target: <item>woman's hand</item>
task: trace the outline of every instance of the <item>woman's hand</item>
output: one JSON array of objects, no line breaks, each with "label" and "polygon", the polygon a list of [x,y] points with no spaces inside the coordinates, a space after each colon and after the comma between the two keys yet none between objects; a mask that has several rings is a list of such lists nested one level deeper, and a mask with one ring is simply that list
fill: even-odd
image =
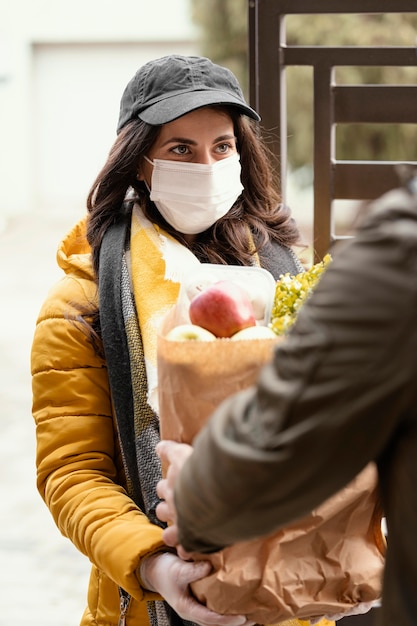
[{"label": "woman's hand", "polygon": [[[156,450],[163,464],[168,464],[167,477],[157,483],[157,495],[164,501],[156,506],[156,514],[159,519],[170,524],[163,532],[163,539],[167,545],[174,547],[178,547],[178,530],[176,522],[177,518],[174,499],[174,491],[176,479],[182,467],[194,449],[189,444],[183,444],[172,441],[161,441],[156,445]],[[187,558],[187,554],[179,546],[180,554],[183,558]]]},{"label": "woman's hand", "polygon": [[239,615],[222,616],[199,603],[193,596],[190,590],[189,584],[208,575],[211,569],[210,563],[206,561],[184,561],[175,554],[166,552],[154,554],[142,561],[140,572],[140,576],[145,587],[151,590],[158,592],[182,619],[197,623],[201,626],[252,626],[255,622],[248,621],[245,616]]}]

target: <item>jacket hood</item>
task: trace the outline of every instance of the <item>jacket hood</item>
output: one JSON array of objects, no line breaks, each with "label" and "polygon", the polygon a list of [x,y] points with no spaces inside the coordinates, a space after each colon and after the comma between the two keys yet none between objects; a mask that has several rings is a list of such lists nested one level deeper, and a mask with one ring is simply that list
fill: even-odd
[{"label": "jacket hood", "polygon": [[81,278],[86,278],[94,281],[94,273],[92,265],[91,253],[91,249],[86,237],[86,228],[88,216],[87,215],[74,226],[63,239],[59,245],[57,252],[57,262],[60,268],[67,274],[74,274]]}]

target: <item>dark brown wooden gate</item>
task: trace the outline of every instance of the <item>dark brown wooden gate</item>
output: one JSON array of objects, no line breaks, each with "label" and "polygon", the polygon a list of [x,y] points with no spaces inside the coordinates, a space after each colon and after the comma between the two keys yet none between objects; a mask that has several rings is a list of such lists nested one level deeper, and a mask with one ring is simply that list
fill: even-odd
[{"label": "dark brown wooden gate", "polygon": [[268,142],[277,160],[285,200],[287,149],[286,67],[291,66],[310,66],[313,70],[314,101],[313,112],[314,154],[313,158],[314,188],[313,241],[315,261],[322,259],[334,241],[341,238],[335,234],[333,227],[332,204],[337,199],[363,200],[373,199],[399,184],[394,161],[345,161],[336,159],[334,126],[343,123],[417,123],[417,85],[336,85],[335,80],[335,67],[340,66],[417,66],[416,48],[412,47],[356,47],[292,46],[286,44],[285,18],[289,15],[302,14],[346,14],[417,13],[416,0],[249,0],[249,37],[250,101],[261,115],[263,129],[273,132],[275,138]]}]

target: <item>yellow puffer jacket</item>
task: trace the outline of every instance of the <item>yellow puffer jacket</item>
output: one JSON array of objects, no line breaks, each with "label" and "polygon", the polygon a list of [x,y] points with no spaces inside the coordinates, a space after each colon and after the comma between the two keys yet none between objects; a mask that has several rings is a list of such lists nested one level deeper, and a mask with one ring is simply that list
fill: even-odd
[{"label": "yellow puffer jacket", "polygon": [[88,595],[88,607],[82,621],[83,626],[117,624],[119,613],[118,584],[134,597],[129,608],[127,624],[148,624],[146,600],[160,597],[141,588],[136,572],[142,558],[163,547],[160,528],[150,523],[127,495],[123,487],[122,466],[117,446],[105,363],[97,356],[82,329],[67,317],[79,314],[72,302],[86,308],[97,304],[97,294],[92,271],[90,250],[85,238],[85,221],[74,228],[61,244],[57,255],[58,263],[65,273],[64,277],[53,287],[39,314],[32,348],[33,412],[36,424],[38,488],[62,534],[70,539],[93,563]]},{"label": "yellow puffer jacket", "polygon": [[[132,596],[127,617],[127,626],[145,626],[149,623],[146,607],[146,600],[161,599],[158,595],[141,588],[137,573],[141,560],[164,547],[160,528],[152,524],[131,500],[124,489],[123,471],[110,397],[106,364],[95,352],[84,330],[70,318],[79,314],[79,307],[95,309],[98,300],[91,262],[90,247],[85,239],[85,218],[71,230],[58,249],[57,260],[65,275],[50,291],[38,317],[32,348],[31,363],[33,382],[33,413],[36,424],[37,442],[37,486],[59,529],[93,563],[88,592],[88,606],[81,621],[81,626],[117,626],[119,614],[119,585]],[[292,619],[286,626],[306,624]]]}]

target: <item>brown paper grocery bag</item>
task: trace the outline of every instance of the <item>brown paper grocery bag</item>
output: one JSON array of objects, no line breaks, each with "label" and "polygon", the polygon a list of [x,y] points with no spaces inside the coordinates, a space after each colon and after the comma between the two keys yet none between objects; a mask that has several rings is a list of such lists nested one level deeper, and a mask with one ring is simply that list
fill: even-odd
[{"label": "brown paper grocery bag", "polygon": [[158,389],[161,438],[190,443],[210,415],[223,399],[255,383],[261,366],[271,360],[274,348],[281,339],[263,339],[234,341],[230,339],[218,339],[214,341],[190,341],[180,342],[167,340],[161,335],[158,339]]},{"label": "brown paper grocery bag", "polygon": [[250,619],[260,624],[278,623],[291,618],[308,619],[348,612],[358,603],[375,601],[381,597],[385,545],[381,529],[381,515],[376,490],[376,469],[370,464],[352,483],[300,521],[266,537],[239,543],[209,556],[214,571],[206,578],[192,584],[193,592],[200,601],[219,613],[245,614]]},{"label": "brown paper grocery bag", "polygon": [[[275,624],[291,618],[305,619],[347,612],[359,603],[380,599],[382,571],[384,564],[384,539],[381,529],[382,512],[379,507],[376,470],[370,464],[353,482],[303,519],[267,537],[239,543],[212,555],[203,555],[213,564],[213,572],[207,577],[191,585],[196,597],[210,608],[222,614],[244,614],[259,624]],[[209,342],[174,342],[164,339],[169,326],[168,320],[158,339],[158,389],[161,438],[190,443],[220,402],[232,394],[255,383],[261,367],[271,359],[274,348],[283,339],[240,340],[220,339]]]}]

